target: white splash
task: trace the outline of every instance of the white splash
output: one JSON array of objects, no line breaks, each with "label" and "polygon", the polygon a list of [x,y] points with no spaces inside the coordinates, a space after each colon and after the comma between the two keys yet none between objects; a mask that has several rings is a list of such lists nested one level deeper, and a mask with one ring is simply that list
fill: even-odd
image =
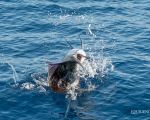
[{"label": "white splash", "polygon": [[21,89],[32,90],[35,88],[35,85],[31,83],[28,82],[26,83],[21,84],[21,88],[20,86]]},{"label": "white splash", "polygon": [[83,67],[85,68],[80,67],[79,72],[78,70],[79,77],[80,75],[80,80],[84,81],[86,85],[85,88],[80,88],[78,84],[76,83],[79,83],[79,80],[76,80],[75,83],[74,83],[70,85],[69,86],[67,90],[67,94],[66,97],[71,99],[72,100],[76,100],[76,98],[79,92],[90,91],[94,91],[97,86],[93,84],[92,83],[93,78],[98,77],[99,79],[96,79],[101,81],[102,80],[101,78],[105,77],[106,75],[114,70],[114,65],[112,63],[111,59],[109,57],[105,57],[103,54],[104,50],[103,52],[104,46],[102,46],[101,53],[98,53],[103,55],[99,55],[97,54],[94,58],[94,54],[92,54],[88,57],[92,58],[90,60],[86,60],[83,64]]},{"label": "white splash", "polygon": [[8,62],[6,62],[11,68],[13,72],[13,79],[16,86],[17,86],[17,82],[19,79],[19,78],[14,66]]},{"label": "white splash", "polygon": [[79,88],[78,83],[79,85],[79,80],[75,80],[73,83],[68,85],[67,87],[67,91],[66,98],[70,98],[72,100],[76,100],[77,95],[77,91]]},{"label": "white splash", "polygon": [[97,37],[96,36],[92,31],[91,28],[91,24],[89,24],[88,27],[89,34],[93,36],[93,37]]},{"label": "white splash", "polygon": [[[93,91],[96,87],[97,86],[93,85],[89,79],[91,78],[95,78],[96,75],[102,77],[103,77],[109,73],[111,71],[113,71],[114,67],[112,64],[111,60],[107,59],[109,58],[104,58],[102,59],[97,60],[91,59],[93,60],[89,61],[86,60],[83,65],[84,67],[83,69],[81,66],[78,73],[79,75],[81,77],[79,78],[84,80],[86,84],[86,88],[80,88],[78,82],[79,84],[79,80],[75,80],[73,84],[68,85],[66,97],[71,99],[72,100],[76,100],[76,98],[78,94],[78,92],[91,91]],[[100,78],[99,80],[101,80]]]}]

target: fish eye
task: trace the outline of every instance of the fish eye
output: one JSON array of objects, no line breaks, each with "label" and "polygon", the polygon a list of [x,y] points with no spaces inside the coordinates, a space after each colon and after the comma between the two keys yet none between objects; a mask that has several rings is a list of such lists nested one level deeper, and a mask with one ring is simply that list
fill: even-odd
[{"label": "fish eye", "polygon": [[82,55],[81,54],[77,54],[77,59],[80,60],[82,59]]}]

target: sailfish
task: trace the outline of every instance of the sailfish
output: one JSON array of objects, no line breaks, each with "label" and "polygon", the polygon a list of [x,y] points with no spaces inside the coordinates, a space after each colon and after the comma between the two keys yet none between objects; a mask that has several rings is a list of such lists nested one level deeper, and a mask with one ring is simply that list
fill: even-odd
[{"label": "sailfish", "polygon": [[73,48],[69,42],[67,41],[66,41],[70,46],[71,48],[60,63],[49,63],[48,66],[48,82],[49,86],[53,91],[58,92],[65,92],[70,84],[72,84],[77,80],[78,82],[75,84],[79,84],[79,81],[80,76],[78,75],[79,67],[82,67],[83,69],[83,64],[86,58],[87,59],[90,57],[87,57],[86,53],[83,49],[83,43],[81,39],[80,38],[81,42],[81,48],[77,49],[78,48]]}]

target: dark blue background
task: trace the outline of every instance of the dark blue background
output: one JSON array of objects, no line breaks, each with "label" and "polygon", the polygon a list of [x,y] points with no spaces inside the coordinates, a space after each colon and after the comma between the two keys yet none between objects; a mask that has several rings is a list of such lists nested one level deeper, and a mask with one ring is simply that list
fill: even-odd
[{"label": "dark blue background", "polygon": [[[79,35],[81,35],[85,45],[89,49],[90,47],[96,58],[101,56],[110,58],[115,68],[111,73],[110,70],[101,82],[97,82],[98,88],[90,92],[87,92],[78,97],[76,101],[73,102],[69,113],[68,114],[68,119],[75,120],[127,120],[148,120],[150,116],[150,113],[143,113],[131,114],[131,110],[147,110],[150,112],[150,49],[150,0],[77,0],[29,0],[1,0],[0,3],[0,79],[0,120],[59,120],[64,118],[67,105],[67,101],[64,95],[57,94],[47,89],[46,94],[37,90],[25,90],[18,87],[13,87],[12,69],[7,65],[6,60],[14,66],[19,77],[18,83],[32,81],[31,74],[34,73],[46,73],[45,67],[45,59],[48,59],[52,61],[61,60],[63,56],[69,49],[66,45],[64,37],[67,37],[76,48],[80,45]],[[91,24],[91,30],[96,36],[89,34],[89,24]],[[97,44],[102,42],[102,46]]]}]

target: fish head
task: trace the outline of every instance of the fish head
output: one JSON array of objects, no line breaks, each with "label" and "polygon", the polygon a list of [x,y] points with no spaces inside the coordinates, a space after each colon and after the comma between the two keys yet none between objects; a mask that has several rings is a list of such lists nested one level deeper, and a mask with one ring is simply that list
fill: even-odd
[{"label": "fish head", "polygon": [[66,55],[65,54],[64,61],[69,61],[76,62],[80,64],[82,64],[85,60],[87,57],[86,52],[82,49],[74,49],[70,50]]}]

